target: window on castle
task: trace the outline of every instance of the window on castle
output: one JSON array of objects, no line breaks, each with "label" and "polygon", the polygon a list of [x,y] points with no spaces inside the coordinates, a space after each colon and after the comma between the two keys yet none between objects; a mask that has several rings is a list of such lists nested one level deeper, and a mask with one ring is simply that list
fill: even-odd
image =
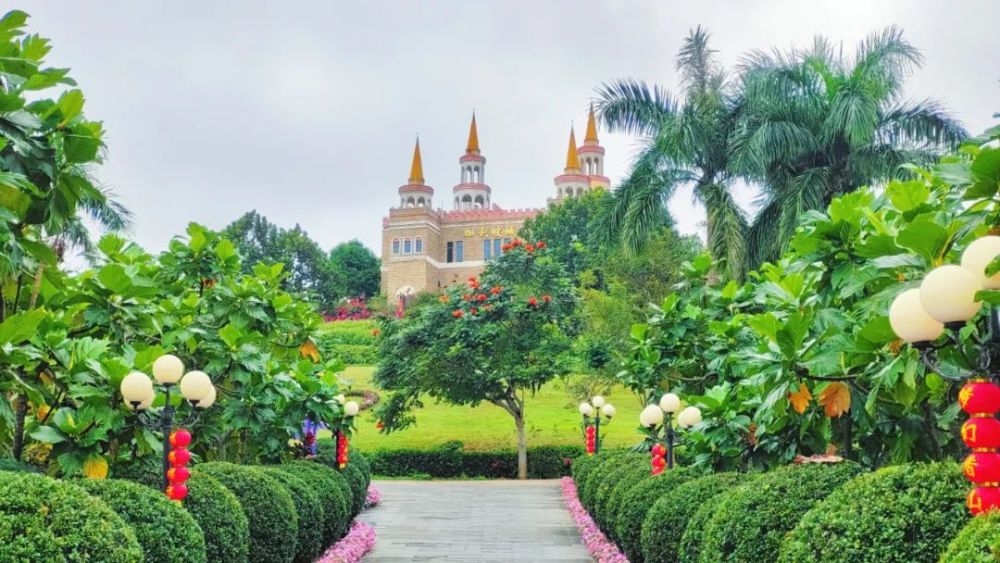
[{"label": "window on castle", "polygon": [[417,237],[414,244],[415,246],[415,253],[419,254],[423,252],[423,242],[422,237]]},{"label": "window on castle", "polygon": [[446,247],[447,245],[446,258],[446,262],[450,263],[454,262],[454,242],[447,242]]},{"label": "window on castle", "polygon": [[400,252],[400,239],[396,238],[395,237],[392,241],[392,254],[399,254]]},{"label": "window on castle", "polygon": [[408,254],[412,253],[412,240],[409,238],[405,238],[403,244],[403,252],[404,254]]},{"label": "window on castle", "polygon": [[484,260],[491,260],[491,252],[492,248],[490,239],[483,239],[483,254]]},{"label": "window on castle", "polygon": [[493,239],[493,254],[495,258],[500,256],[502,252],[502,242],[500,238]]},{"label": "window on castle", "polygon": [[464,262],[463,241],[455,241],[455,262]]}]

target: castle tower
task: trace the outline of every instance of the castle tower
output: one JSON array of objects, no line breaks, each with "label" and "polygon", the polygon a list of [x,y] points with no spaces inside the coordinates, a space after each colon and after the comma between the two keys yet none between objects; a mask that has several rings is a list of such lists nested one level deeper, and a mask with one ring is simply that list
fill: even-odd
[{"label": "castle tower", "polygon": [[459,160],[461,171],[461,182],[454,187],[454,209],[488,209],[491,205],[491,188],[485,183],[484,172],[486,159],[481,154],[479,143],[475,114],[473,113],[466,150]]},{"label": "castle tower", "polygon": [[611,181],[604,175],[604,160],[605,150],[599,143],[593,104],[591,103],[584,142],[578,151],[583,174],[589,178],[589,184],[591,188],[600,187],[608,191]]},{"label": "castle tower", "polygon": [[554,183],[557,188],[556,202],[565,198],[583,195],[590,187],[588,176],[584,175],[581,170],[581,163],[576,143],[574,129],[571,127],[565,168],[563,173],[555,177]]},{"label": "castle tower", "polygon": [[417,138],[413,154],[409,179],[407,184],[401,186],[398,190],[400,197],[400,208],[407,208],[422,207],[431,208],[432,204],[432,198],[434,191],[432,187],[425,185],[425,181],[422,168],[422,161],[419,142],[419,138]]}]

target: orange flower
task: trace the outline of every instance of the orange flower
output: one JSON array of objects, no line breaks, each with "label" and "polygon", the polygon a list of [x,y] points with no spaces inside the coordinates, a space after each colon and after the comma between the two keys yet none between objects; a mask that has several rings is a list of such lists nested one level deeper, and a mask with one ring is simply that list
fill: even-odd
[{"label": "orange flower", "polygon": [[478,294],[476,297],[478,301],[482,302],[487,300],[487,295],[485,294]]},{"label": "orange flower", "polygon": [[537,249],[543,249],[546,247],[546,243],[543,241],[537,241],[536,245],[535,245]]},{"label": "orange flower", "polygon": [[453,311],[452,315],[456,318],[460,318],[464,316],[464,312],[461,309]]},{"label": "orange flower", "polygon": [[511,250],[512,250],[513,246],[512,244],[503,244],[501,248],[503,252],[507,252]]},{"label": "orange flower", "polygon": [[463,295],[463,300],[466,301],[471,301],[472,299],[472,295],[470,294],[467,294]]},{"label": "orange flower", "polygon": [[550,295],[543,295],[543,301],[546,303],[550,303],[552,299]]},{"label": "orange flower", "polygon": [[385,426],[383,422],[379,421],[375,426],[378,430],[384,429]]},{"label": "orange flower", "polygon": [[493,295],[497,295],[502,292],[502,287],[498,286],[495,286],[490,289],[490,291]]},{"label": "orange flower", "polygon": [[534,245],[528,244],[525,247],[526,251],[530,253],[533,253],[535,249]]},{"label": "orange flower", "polygon": [[377,337],[381,334],[381,333],[380,329],[376,328],[372,330],[372,336]]},{"label": "orange flower", "polygon": [[533,296],[529,297],[527,303],[528,301],[529,306],[533,306],[531,307],[537,306],[537,299]]},{"label": "orange flower", "polygon": [[448,303],[449,301],[449,297],[447,294],[443,294],[439,297],[439,301],[442,303]]}]

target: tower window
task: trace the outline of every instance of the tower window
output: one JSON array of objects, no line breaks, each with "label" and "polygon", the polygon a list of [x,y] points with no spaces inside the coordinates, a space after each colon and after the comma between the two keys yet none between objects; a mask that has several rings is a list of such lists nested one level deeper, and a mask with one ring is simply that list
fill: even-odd
[{"label": "tower window", "polygon": [[502,252],[502,242],[500,238],[493,239],[493,253],[494,257],[499,257]]},{"label": "tower window", "polygon": [[404,239],[403,246],[403,252],[404,254],[408,254],[412,253],[412,240],[408,237]]},{"label": "tower window", "polygon": [[455,262],[464,262],[463,241],[455,241]]},{"label": "tower window", "polygon": [[454,262],[454,242],[447,242],[446,258],[446,262],[450,263]]},{"label": "tower window", "polygon": [[396,238],[395,237],[392,241],[392,254],[397,255],[400,253],[400,239]]},{"label": "tower window", "polygon": [[483,239],[483,252],[484,260],[491,260],[491,252],[492,248],[490,239]]},{"label": "tower window", "polygon": [[415,253],[419,254],[424,252],[423,251],[423,242],[422,237],[416,237],[414,245],[415,245]]}]

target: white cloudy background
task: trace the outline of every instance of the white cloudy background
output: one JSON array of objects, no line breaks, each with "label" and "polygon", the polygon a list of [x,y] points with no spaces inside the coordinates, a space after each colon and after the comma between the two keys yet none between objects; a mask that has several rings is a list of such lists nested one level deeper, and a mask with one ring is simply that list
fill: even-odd
[{"label": "white cloudy background", "polygon": [[[562,170],[570,121],[582,127],[588,102],[600,82],[630,76],[674,87],[673,57],[688,29],[704,24],[727,65],[754,48],[805,46],[818,33],[842,42],[847,53],[870,31],[898,23],[926,56],[926,64],[909,80],[909,97],[937,97],[975,133],[987,127],[1000,107],[1000,35],[996,31],[1000,4],[994,0],[967,1],[905,0],[609,1],[403,1],[228,1],[114,2],[46,0],[21,2],[17,7],[31,13],[30,29],[54,40],[49,64],[69,67],[87,96],[87,116],[105,121],[109,153],[98,175],[136,214],[135,238],[150,250],[159,250],[192,219],[217,229],[253,208],[281,226],[301,225],[325,247],[356,237],[375,250],[379,244],[381,218],[396,199],[395,189],[406,180],[414,135],[420,133],[426,178],[442,198],[458,180],[457,159],[463,150],[471,110],[477,111],[481,143],[495,202],[507,208],[540,206],[554,191],[551,178]],[[615,182],[625,174],[635,147],[633,138],[601,134],[608,153],[606,171]],[[682,231],[698,233],[704,215],[684,189],[670,203]],[[753,193],[744,188],[740,199],[750,206]]]}]

